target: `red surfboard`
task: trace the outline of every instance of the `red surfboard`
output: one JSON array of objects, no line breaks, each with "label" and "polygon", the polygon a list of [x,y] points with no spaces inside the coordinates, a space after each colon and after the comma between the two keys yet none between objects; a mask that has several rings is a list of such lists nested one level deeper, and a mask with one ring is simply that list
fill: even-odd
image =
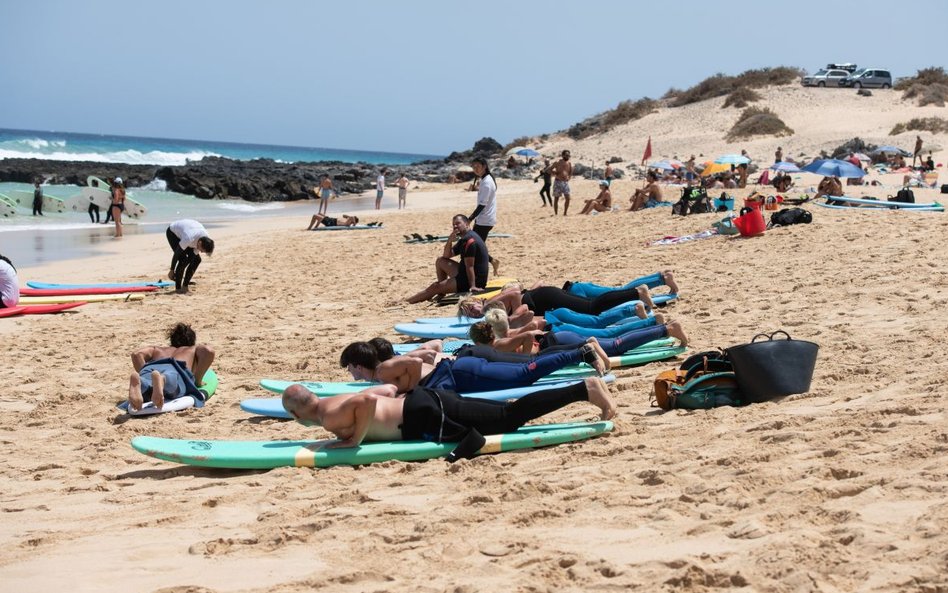
[{"label": "red surfboard", "polygon": [[29,305],[0,309],[0,318],[19,315],[44,314],[56,313],[75,308],[88,303],[84,302],[65,303],[59,304]]},{"label": "red surfboard", "polygon": [[157,291],[159,288],[152,286],[141,286],[143,287],[121,288],[76,288],[54,289],[39,289],[26,287],[20,289],[20,296],[63,296],[86,295],[119,294],[134,292],[150,292]]}]

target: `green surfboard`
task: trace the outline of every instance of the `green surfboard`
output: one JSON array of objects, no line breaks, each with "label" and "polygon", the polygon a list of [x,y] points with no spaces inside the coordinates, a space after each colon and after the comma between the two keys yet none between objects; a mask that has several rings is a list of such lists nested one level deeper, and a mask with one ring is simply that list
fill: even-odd
[{"label": "green surfboard", "polygon": [[[336,440],[304,441],[217,441],[172,439],[140,436],[134,438],[131,443],[134,449],[149,456],[168,461],[196,466],[237,469],[270,469],[280,467],[328,467],[336,465],[361,465],[390,460],[417,461],[443,457],[455,448],[456,443],[436,443],[425,441],[407,441],[368,443],[352,448],[328,448]],[[528,426],[511,433],[488,436],[486,445],[478,451],[478,455],[554,445],[582,440],[609,432],[614,428],[611,421],[589,423],[575,423]]]},{"label": "green surfboard", "polygon": [[640,365],[675,357],[688,350],[684,347],[667,346],[669,347],[659,347],[652,349],[637,349],[618,356],[610,357],[610,363],[613,368]]}]

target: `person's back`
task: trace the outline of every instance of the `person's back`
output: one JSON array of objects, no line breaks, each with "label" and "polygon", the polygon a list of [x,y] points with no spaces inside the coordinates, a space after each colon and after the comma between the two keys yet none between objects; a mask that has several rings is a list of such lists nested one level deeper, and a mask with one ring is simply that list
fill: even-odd
[{"label": "person's back", "polygon": [[463,264],[463,258],[474,257],[475,286],[478,288],[484,288],[487,282],[489,270],[489,257],[488,248],[479,235],[470,229],[466,234],[461,237],[456,244],[454,250],[456,254],[461,255]]},{"label": "person's back", "polygon": [[15,307],[19,302],[19,284],[16,271],[12,264],[7,258],[0,256],[0,307]]}]

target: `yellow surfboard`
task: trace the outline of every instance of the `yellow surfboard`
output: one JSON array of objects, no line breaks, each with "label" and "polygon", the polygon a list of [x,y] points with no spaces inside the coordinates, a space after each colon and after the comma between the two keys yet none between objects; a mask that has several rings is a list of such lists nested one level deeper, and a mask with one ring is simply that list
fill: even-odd
[{"label": "yellow surfboard", "polygon": [[146,295],[139,293],[123,293],[119,294],[101,294],[79,295],[51,296],[24,296],[19,299],[19,304],[25,305],[32,304],[51,304],[77,302],[130,301],[139,301],[144,299]]}]

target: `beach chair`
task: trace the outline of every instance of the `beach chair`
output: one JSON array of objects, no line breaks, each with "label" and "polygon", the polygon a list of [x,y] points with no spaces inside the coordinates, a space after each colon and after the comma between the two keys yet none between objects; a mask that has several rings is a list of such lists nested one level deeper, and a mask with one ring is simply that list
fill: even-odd
[{"label": "beach chair", "polygon": [[933,189],[937,188],[938,178],[938,171],[930,171],[923,174],[923,183],[922,181],[924,187]]}]

